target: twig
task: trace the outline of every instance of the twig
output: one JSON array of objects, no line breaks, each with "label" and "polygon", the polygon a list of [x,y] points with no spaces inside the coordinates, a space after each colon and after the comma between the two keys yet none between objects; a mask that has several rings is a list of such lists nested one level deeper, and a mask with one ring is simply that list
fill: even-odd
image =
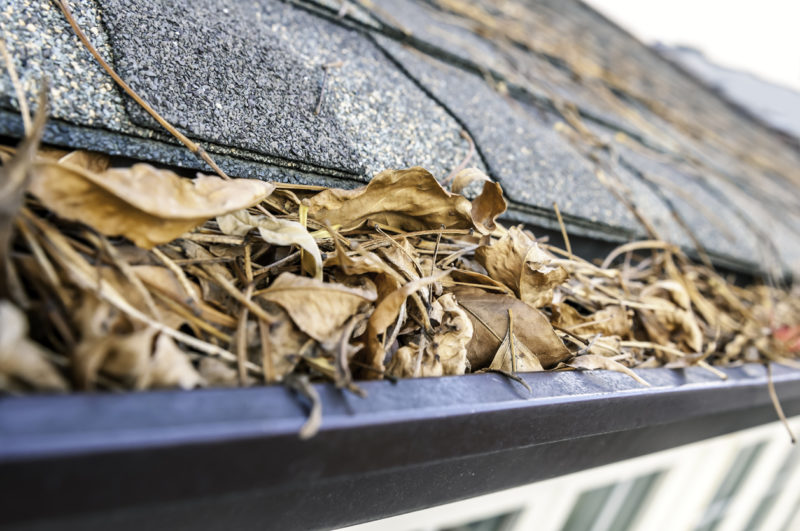
[{"label": "twig", "polygon": [[179,131],[166,120],[131,88],[102,57],[75,20],[68,5],[66,0],[55,0],[70,25],[83,44],[102,67],[126,93],[163,127],[194,154],[205,162],[221,177],[226,180],[230,178],[216,163],[206,151]]},{"label": "twig", "polygon": [[444,185],[448,184],[454,179],[456,175],[466,167],[475,154],[476,150],[475,144],[473,140],[466,130],[462,129],[460,132],[460,136],[466,140],[470,146],[467,154],[464,158],[451,172],[441,183]]},{"label": "twig", "polygon": [[510,341],[511,368],[511,372],[515,374],[517,372],[516,361],[516,357],[515,338],[513,330],[513,316],[511,308],[507,309],[508,315],[508,330]]},{"label": "twig", "polygon": [[518,375],[510,373],[501,369],[485,369],[484,373],[485,372],[494,373],[500,374],[518,383],[523,386],[527,390],[529,394],[532,394],[532,389],[528,383]]},{"label": "twig", "polygon": [[200,302],[190,282],[186,276],[183,270],[168,257],[158,248],[154,247],[151,251],[154,255],[159,260],[174,274],[186,295],[187,299],[186,299],[196,313],[200,313]]},{"label": "twig", "polygon": [[[236,350],[238,374],[240,385],[245,386],[246,382],[247,341],[247,331],[248,309],[248,305],[243,305],[240,312],[239,321],[237,325],[236,342]],[[249,284],[246,289],[243,297],[249,302],[253,292],[253,284]]]},{"label": "twig", "polygon": [[285,382],[289,387],[308,399],[311,403],[311,407],[306,421],[301,428],[298,434],[301,440],[306,440],[316,435],[321,425],[322,419],[322,405],[320,397],[316,390],[311,384],[308,375],[304,374],[291,374],[286,377]]},{"label": "twig", "polygon": [[[440,231],[437,235],[436,243],[434,249],[429,276],[433,276],[435,272],[436,265],[436,261],[440,243],[441,242],[442,232]],[[428,293],[428,306],[432,305],[433,289],[429,288]],[[440,228],[444,230],[445,226],[443,223]]]},{"label": "twig", "polygon": [[565,244],[569,260],[573,260],[573,255],[571,246],[570,242],[564,222],[559,208],[555,200],[553,203],[553,207],[556,214],[557,218]]},{"label": "twig", "polygon": [[328,75],[329,68],[337,68],[343,65],[343,61],[337,61],[335,62],[329,63],[322,65],[323,73],[323,77],[321,85],[320,92],[314,114],[319,115],[324,98]]},{"label": "twig", "polygon": [[766,363],[767,373],[767,383],[769,395],[775,410],[781,422],[782,422],[788,433],[792,444],[796,444],[797,440],[790,426],[780,403],[774,384],[772,369],[772,363]]}]

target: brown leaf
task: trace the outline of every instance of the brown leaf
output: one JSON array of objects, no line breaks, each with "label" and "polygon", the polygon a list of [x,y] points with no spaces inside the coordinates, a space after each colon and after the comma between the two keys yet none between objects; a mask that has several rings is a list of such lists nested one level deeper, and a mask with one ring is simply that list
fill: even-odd
[{"label": "brown leaf", "polygon": [[[410,295],[418,290],[435,282],[447,275],[449,270],[430,277],[424,277],[410,282],[402,286],[388,295],[378,304],[370,317],[367,328],[367,346],[368,364],[382,373],[384,369],[384,359],[386,352],[378,337],[380,334],[384,334],[389,326],[395,322],[402,306]],[[373,377],[378,373],[372,374],[368,373]]]},{"label": "brown leaf", "polygon": [[68,389],[68,384],[47,358],[48,350],[28,339],[28,323],[24,313],[10,302],[5,300],[0,300],[0,389],[3,389],[3,379],[17,379],[36,389],[54,391],[64,391]]},{"label": "brown leaf", "polygon": [[453,192],[463,195],[472,201],[471,214],[477,228],[483,233],[492,233],[496,228],[495,219],[506,210],[507,204],[503,197],[502,189],[499,183],[494,182],[485,174],[476,168],[467,168],[460,171],[454,178],[452,186]]},{"label": "brown leaf", "polygon": [[308,340],[308,336],[300,331],[293,323],[289,314],[275,303],[267,302],[265,306],[269,314],[275,317],[274,321],[268,325],[260,321],[258,327],[269,327],[261,336],[263,342],[262,346],[263,352],[262,359],[264,374],[264,378],[267,383],[273,383],[283,381],[285,377],[293,371],[300,359],[299,354],[303,346]]},{"label": "brown leaf", "polygon": [[337,266],[347,275],[358,275],[372,273],[385,273],[387,266],[376,254],[369,251],[363,251],[363,253],[346,251],[340,241],[336,238],[334,238],[336,253],[326,259],[324,266]]},{"label": "brown leaf", "polygon": [[13,156],[0,167],[0,297],[10,297],[23,307],[27,307],[27,300],[11,258],[10,247],[12,243],[13,223],[23,203],[24,195],[29,186],[30,170],[38,149],[48,115],[48,103],[46,81],[40,90],[37,114],[31,131],[21,143]]},{"label": "brown leaf", "polygon": [[252,229],[257,229],[262,239],[268,243],[281,246],[296,245],[308,253],[312,257],[313,268],[309,273],[317,279],[322,280],[322,260],[319,248],[313,237],[303,225],[297,222],[283,219],[271,219],[265,216],[251,214],[244,210],[218,217],[217,222],[222,232],[226,234],[245,235]]},{"label": "brown leaf", "polygon": [[489,245],[481,245],[475,252],[476,259],[488,272],[491,277],[509,287],[525,302],[535,307],[541,307],[552,302],[554,288],[562,284],[568,277],[566,270],[559,265],[550,265],[551,257],[539,248],[538,244],[517,227],[512,227],[501,239]]},{"label": "brown leaf", "polygon": [[202,380],[200,376],[194,368],[185,352],[180,349],[173,339],[161,333],[156,339],[153,352],[141,377],[137,380],[135,387],[139,389],[160,388],[169,388],[176,387],[184,389],[191,389],[201,384]]},{"label": "brown leaf", "polygon": [[510,295],[514,295],[513,291],[505,285],[483,274],[473,271],[465,269],[453,270],[449,278],[442,281],[443,285],[447,287],[452,286],[456,286],[466,284],[478,284],[480,288]]},{"label": "brown leaf", "polygon": [[428,171],[418,167],[402,170],[389,170],[379,173],[364,187],[353,190],[328,189],[308,199],[309,216],[321,222],[327,221],[330,225],[341,225],[343,231],[359,227],[367,221],[375,222],[402,230],[411,231],[437,229],[441,227],[468,229],[473,227],[470,202],[460,195],[447,192]]},{"label": "brown leaf", "polygon": [[40,160],[35,163],[30,191],[40,199],[45,206],[63,218],[80,221],[107,235],[124,235],[141,247],[148,249],[174,239],[211,218],[252,206],[267,197],[275,187],[271,184],[251,179],[237,179],[226,181],[218,177],[200,175],[195,179],[185,179],[170,171],[157,169],[146,164],[136,164],[128,169],[111,169],[101,173],[94,173],[82,167],[58,162]]},{"label": "brown leaf", "polygon": [[553,304],[553,317],[552,322],[558,326],[581,335],[591,335],[600,334],[604,336],[615,336],[626,337],[630,335],[633,325],[630,311],[620,306],[611,305],[586,316],[581,314],[576,309],[566,303]]},{"label": "brown leaf", "polygon": [[677,343],[683,343],[693,352],[701,352],[704,340],[703,332],[700,328],[695,315],[690,309],[686,310],[666,299],[651,296],[642,298],[642,302],[658,308],[654,310],[640,310],[639,315],[650,333],[655,336],[653,340],[657,342],[673,341]]},{"label": "brown leaf", "polygon": [[409,243],[407,239],[403,238],[398,244],[379,249],[379,254],[385,258],[387,262],[393,266],[395,270],[402,274],[408,280],[415,280],[421,278],[420,270],[419,257],[415,248]]},{"label": "brown leaf", "polygon": [[464,374],[469,364],[467,357],[467,346],[473,337],[473,326],[466,312],[459,307],[453,294],[445,294],[437,300],[442,310],[441,324],[434,331],[432,342],[425,347],[428,358],[441,366],[443,375],[457,375]]},{"label": "brown leaf", "polygon": [[209,387],[235,387],[239,385],[239,380],[237,371],[222,361],[214,358],[204,357],[199,361],[198,371],[202,378],[205,385]]},{"label": "brown leaf", "polygon": [[482,190],[485,183],[491,182],[491,179],[482,171],[477,168],[464,168],[454,176],[451,188],[453,192],[463,195],[469,199],[472,199],[478,196],[480,190]]},{"label": "brown leaf", "polygon": [[[424,353],[420,353],[418,345],[407,345],[399,348],[392,356],[386,368],[386,373],[397,378],[430,377],[437,377],[443,375],[443,369],[440,363],[435,363],[433,359]],[[418,372],[416,367],[417,359],[421,354],[423,357],[420,361],[420,366]]]},{"label": "brown leaf", "polygon": [[351,316],[356,313],[361,305],[376,300],[376,292],[348,287],[340,284],[329,283],[285,272],[275,279],[268,289],[260,293],[259,297],[274,302],[286,310],[298,328],[311,337],[322,343],[334,341],[339,337],[339,330]]},{"label": "brown leaf", "polygon": [[96,173],[102,173],[110,168],[110,157],[106,154],[81,150],[75,150],[59,158],[58,161],[63,164],[76,166],[90,171]]},{"label": "brown leaf", "polygon": [[600,355],[592,354],[585,354],[578,356],[568,365],[576,369],[591,370],[596,370],[601,369],[614,371],[626,374],[641,384],[649,387],[651,385],[627,367],[612,359]]},{"label": "brown leaf", "polygon": [[505,336],[497,350],[488,369],[509,373],[513,374],[517,372],[536,372],[544,370],[541,363],[536,355],[527,348],[524,343],[520,342],[516,335],[512,326],[513,318],[512,310],[509,310],[508,324]]},{"label": "brown leaf", "polygon": [[84,387],[89,387],[96,380],[98,372],[102,371],[129,382],[133,388],[138,389],[179,387],[185,389],[190,389],[200,384],[201,379],[184,352],[179,349],[172,339],[148,327],[131,333],[121,333],[84,337],[75,350],[74,359],[78,378]]},{"label": "brown leaf", "polygon": [[476,289],[460,289],[455,292],[459,305],[466,310],[473,324],[474,330],[473,338],[468,347],[468,357],[473,370],[487,367],[492,361],[508,331],[508,310],[512,309],[515,325],[514,332],[519,342],[537,357],[543,367],[550,368],[569,357],[570,353],[555,333],[547,318],[538,310],[511,296],[489,293]]}]

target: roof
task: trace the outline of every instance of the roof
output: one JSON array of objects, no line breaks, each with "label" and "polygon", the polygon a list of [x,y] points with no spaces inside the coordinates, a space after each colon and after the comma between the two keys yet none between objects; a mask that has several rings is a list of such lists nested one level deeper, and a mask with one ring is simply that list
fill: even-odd
[{"label": "roof", "polygon": [[[691,250],[699,243],[720,264],[751,271],[800,269],[800,154],[776,134],[723,101],[720,97],[586,6],[576,1],[496,2],[489,0],[394,0],[340,4],[338,0],[263,1],[231,4],[220,0],[127,3],[116,0],[78,0],[70,3],[80,24],[122,77],[163,115],[191,137],[200,140],[230,175],[354,187],[382,169],[421,165],[442,179],[466,159],[502,184],[511,205],[509,219],[551,229],[558,227],[552,204],[557,201],[571,235],[612,242],[657,235]],[[8,46],[31,100],[42,75],[51,79],[52,120],[45,135],[46,142],[209,171],[169,137],[131,99],[123,95],[82,46],[54,4],[46,0],[13,0],[0,15],[10,37]],[[20,136],[21,126],[9,78],[0,76],[0,135]]]}]

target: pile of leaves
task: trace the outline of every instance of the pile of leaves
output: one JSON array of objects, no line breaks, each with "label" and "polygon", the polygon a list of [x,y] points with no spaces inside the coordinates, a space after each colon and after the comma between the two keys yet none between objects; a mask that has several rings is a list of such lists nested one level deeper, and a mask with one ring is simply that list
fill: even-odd
[{"label": "pile of leaves", "polygon": [[360,394],[359,379],[443,376],[495,370],[514,379],[519,371],[609,369],[624,372],[646,385],[630,368],[705,366],[743,362],[787,361],[800,353],[800,298],[790,290],[764,286],[738,287],[707,267],[694,264],[675,246],[661,241],[632,242],[617,248],[601,264],[583,260],[520,227],[504,227],[496,220],[507,208],[500,186],[473,168],[457,173],[449,190],[423,168],[384,171],[356,190],[330,189],[200,175],[192,179],[144,164],[113,168],[107,156],[83,151],[65,152],[38,146],[43,118],[20,146],[0,148],[0,324],[0,389],[13,392],[37,390],[187,388],[285,382],[309,390],[307,382],[325,380]]}]

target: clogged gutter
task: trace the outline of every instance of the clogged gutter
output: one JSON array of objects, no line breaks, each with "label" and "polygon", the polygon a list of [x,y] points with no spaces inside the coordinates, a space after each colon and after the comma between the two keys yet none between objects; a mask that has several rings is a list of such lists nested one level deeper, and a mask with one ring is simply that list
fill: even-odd
[{"label": "clogged gutter", "polygon": [[384,171],[357,190],[324,189],[214,176],[191,179],[143,164],[115,168],[102,153],[66,152],[38,146],[46,115],[45,98],[21,145],[0,147],[0,289],[0,390],[8,392],[145,389],[169,387],[244,386],[284,382],[313,397],[310,381],[328,381],[359,394],[358,380],[452,375],[491,370],[512,377],[523,371],[608,369],[623,372],[647,386],[632,368],[701,366],[715,373],[714,364],[792,362],[800,355],[800,299],[796,288],[761,285],[739,288],[706,265],[695,264],[672,244],[653,240],[625,244],[596,264],[552,245],[524,227],[505,227],[496,221],[506,208],[501,187],[473,168],[457,173],[449,190],[423,168]]}]

